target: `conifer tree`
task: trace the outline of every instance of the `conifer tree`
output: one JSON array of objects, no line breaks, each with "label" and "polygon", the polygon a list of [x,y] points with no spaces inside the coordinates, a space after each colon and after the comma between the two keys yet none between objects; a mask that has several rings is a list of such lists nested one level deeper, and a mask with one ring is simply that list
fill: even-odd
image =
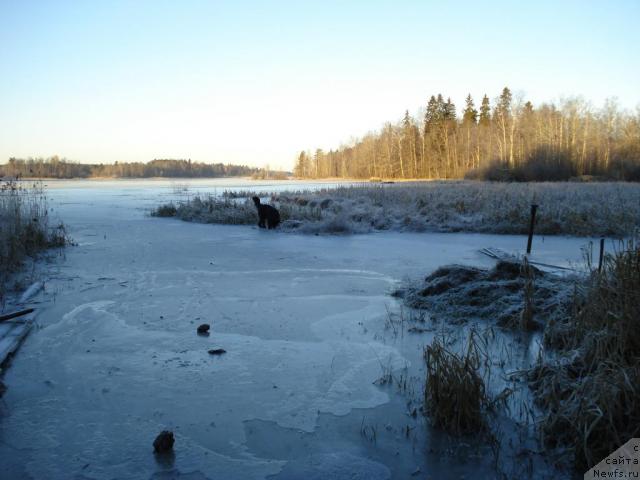
[{"label": "conifer tree", "polygon": [[465,108],[463,112],[463,119],[462,117],[463,124],[467,125],[476,124],[477,122],[478,112],[475,108],[473,100],[469,93],[465,100]]},{"label": "conifer tree", "polygon": [[436,99],[437,111],[436,117],[435,119],[436,123],[440,124],[442,120],[446,118],[446,112],[447,112],[446,108],[447,108],[444,100],[442,94],[438,94]]},{"label": "conifer tree", "polygon": [[424,127],[424,131],[425,137],[429,132],[429,131],[434,125],[437,121],[438,115],[438,104],[436,98],[432,95],[429,100],[426,111],[425,116]]},{"label": "conifer tree", "polygon": [[479,115],[479,124],[484,127],[489,127],[491,119],[491,115],[490,102],[488,96],[485,94],[482,100]]},{"label": "conifer tree", "polygon": [[505,118],[511,115],[512,94],[508,87],[504,87],[502,92],[498,100],[498,103],[496,107],[496,111],[497,115],[503,115]]},{"label": "conifer tree", "polygon": [[405,113],[403,119],[403,128],[407,131],[409,131],[411,128],[412,123],[410,115],[408,110],[405,110]]},{"label": "conifer tree", "polygon": [[455,106],[456,105],[452,102],[450,97],[448,97],[443,109],[444,114],[443,119],[449,121],[455,121],[457,117]]}]

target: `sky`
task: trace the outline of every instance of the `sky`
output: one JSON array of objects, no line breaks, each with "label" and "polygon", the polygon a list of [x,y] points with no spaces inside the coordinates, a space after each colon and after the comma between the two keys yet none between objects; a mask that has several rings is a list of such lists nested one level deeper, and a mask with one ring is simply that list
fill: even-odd
[{"label": "sky", "polygon": [[535,104],[581,95],[597,108],[609,97],[617,97],[621,108],[635,109],[640,103],[640,0],[468,1],[235,1],[163,0],[93,1],[0,0],[0,163],[11,157],[58,156],[85,163],[107,163],[165,158],[189,158],[194,161],[232,163],[290,169],[300,150],[335,148],[401,117],[406,109],[417,115],[432,94],[449,95],[460,109],[468,92],[478,103],[484,93],[495,99],[505,85]]}]

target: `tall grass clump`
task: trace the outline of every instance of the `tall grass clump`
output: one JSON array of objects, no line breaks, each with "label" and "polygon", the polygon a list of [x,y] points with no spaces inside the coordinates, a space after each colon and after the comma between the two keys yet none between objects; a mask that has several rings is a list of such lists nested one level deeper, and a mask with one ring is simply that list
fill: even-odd
[{"label": "tall grass clump", "polygon": [[66,242],[66,235],[63,224],[50,228],[46,196],[41,182],[26,182],[11,180],[0,180],[0,299],[4,298],[10,277],[21,267],[26,257],[33,256],[46,249],[57,246],[63,246]]},{"label": "tall grass clump", "polygon": [[[211,196],[196,197],[187,201],[180,202],[176,205],[172,202],[161,205],[151,211],[151,216],[164,217],[175,217],[182,220],[203,223],[228,224],[235,225],[249,225],[256,224],[258,220],[257,211],[251,197],[257,193],[244,191],[239,194],[225,192],[221,197]],[[307,201],[297,203],[292,200],[287,202],[283,201],[275,202],[275,206],[279,209],[281,219],[283,223],[289,221],[288,226],[293,229],[299,227],[305,222],[315,222],[322,218],[321,208],[314,203],[309,205]],[[256,195],[264,197],[269,195],[263,192]]]},{"label": "tall grass clump", "polygon": [[447,348],[447,342],[445,338],[436,338],[430,345],[425,348],[424,357],[427,368],[424,401],[425,410],[430,416],[434,426],[456,435],[476,433],[485,429],[486,425],[484,414],[491,404],[486,391],[485,384],[480,372],[483,354],[475,335],[472,331],[468,339],[466,347],[462,353],[455,353]]},{"label": "tall grass clump", "polygon": [[174,217],[177,213],[177,209],[173,203],[170,203],[161,205],[151,212],[151,216],[164,217]]},{"label": "tall grass clump", "polygon": [[565,447],[573,457],[577,469],[585,471],[632,438],[640,435],[640,244],[637,239],[622,243],[616,252],[605,257],[601,271],[594,270],[583,288],[576,289],[572,311],[565,320],[548,325],[545,335],[546,342],[557,348],[559,355],[556,360],[538,364],[529,374],[536,399],[546,412],[541,425],[542,438],[549,447]]}]

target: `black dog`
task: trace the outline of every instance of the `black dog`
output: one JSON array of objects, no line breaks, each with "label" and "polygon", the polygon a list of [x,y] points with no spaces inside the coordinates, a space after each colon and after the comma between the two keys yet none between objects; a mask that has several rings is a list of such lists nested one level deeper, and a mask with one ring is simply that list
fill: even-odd
[{"label": "black dog", "polygon": [[276,228],[280,222],[280,217],[279,213],[277,209],[270,205],[264,205],[260,203],[259,197],[255,196],[252,198],[257,209],[258,210],[259,220],[258,226],[261,228],[265,228],[272,229]]}]

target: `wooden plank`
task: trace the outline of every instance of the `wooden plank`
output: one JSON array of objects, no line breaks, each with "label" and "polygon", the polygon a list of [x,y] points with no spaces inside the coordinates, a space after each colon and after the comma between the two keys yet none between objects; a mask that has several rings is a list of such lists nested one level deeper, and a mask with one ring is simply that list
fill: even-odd
[{"label": "wooden plank", "polygon": [[[514,255],[508,253],[498,248],[489,247],[480,249],[479,252],[490,257],[494,259],[499,260],[514,262],[520,262],[522,259]],[[529,263],[536,266],[559,270],[568,271],[574,271],[575,269],[567,267],[559,266],[531,260],[529,259]]]},{"label": "wooden plank", "polygon": [[0,314],[0,322],[12,319],[21,316],[26,315],[33,312],[35,310],[32,308],[28,308],[28,309],[17,311],[7,314]]}]

